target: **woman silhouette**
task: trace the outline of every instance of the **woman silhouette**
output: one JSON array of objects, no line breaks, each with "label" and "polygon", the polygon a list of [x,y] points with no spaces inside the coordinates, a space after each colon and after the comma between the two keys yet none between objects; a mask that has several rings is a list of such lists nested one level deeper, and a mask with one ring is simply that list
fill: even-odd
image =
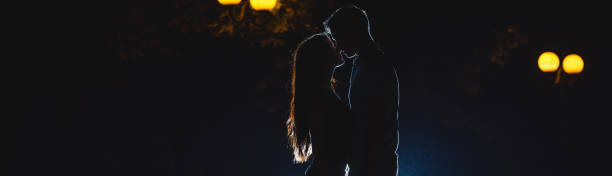
[{"label": "woman silhouette", "polygon": [[[350,176],[370,175],[393,176],[397,175],[397,160],[398,126],[397,111],[399,103],[399,89],[397,76],[395,68],[391,60],[385,57],[371,35],[369,22],[366,12],[354,6],[349,6],[338,9],[324,22],[325,32],[313,36],[300,43],[293,57],[290,110],[287,126],[289,142],[294,154],[294,160],[301,163],[307,161],[311,154],[314,159],[305,175],[345,175],[345,168],[348,164]],[[338,62],[344,63],[340,56],[352,60],[352,67],[348,95],[342,96],[336,93],[334,86],[334,71],[341,66]]]},{"label": "woman silhouette", "polygon": [[333,88],[333,71],[340,61],[327,33],[320,33],[312,36],[300,43],[293,55],[291,83],[291,95],[289,117],[286,124],[289,140],[289,144],[293,152],[295,162],[302,163],[313,157],[312,161],[305,175],[334,175],[338,176],[345,175],[345,169],[347,161],[349,139],[347,136],[350,131],[350,124],[345,123],[349,120],[350,113],[348,106],[339,99]]}]

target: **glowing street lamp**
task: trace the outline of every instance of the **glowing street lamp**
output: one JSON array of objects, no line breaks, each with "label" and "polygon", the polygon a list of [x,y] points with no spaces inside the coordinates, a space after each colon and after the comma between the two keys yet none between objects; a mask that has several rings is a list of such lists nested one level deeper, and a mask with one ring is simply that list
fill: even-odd
[{"label": "glowing street lamp", "polygon": [[[538,61],[538,66],[542,72],[557,72],[556,77],[554,83],[557,84],[560,82],[561,72],[562,69],[559,69],[559,59],[557,55],[552,52],[544,52],[539,56]],[[563,71],[568,74],[577,74],[581,73],[584,67],[584,62],[580,56],[576,54],[569,54],[564,58],[563,63]]]},{"label": "glowing street lamp", "polygon": [[559,57],[553,52],[543,52],[539,57],[538,61],[538,65],[541,71],[544,72],[553,72],[557,70],[559,66]]},{"label": "glowing street lamp", "polygon": [[218,2],[222,5],[236,5],[240,3],[242,1],[240,0],[218,0]]},{"label": "glowing street lamp", "polygon": [[580,56],[576,54],[571,54],[567,56],[566,56],[563,61],[563,70],[568,74],[578,74],[582,72],[584,66],[584,62]]},{"label": "glowing street lamp", "polygon": [[253,9],[256,10],[272,10],[276,5],[277,0],[250,0],[250,4]]}]

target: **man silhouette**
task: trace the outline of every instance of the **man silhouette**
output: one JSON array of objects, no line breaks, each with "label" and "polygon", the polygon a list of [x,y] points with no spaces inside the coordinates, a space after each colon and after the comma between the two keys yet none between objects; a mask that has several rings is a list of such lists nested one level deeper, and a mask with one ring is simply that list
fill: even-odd
[{"label": "man silhouette", "polygon": [[351,110],[351,136],[349,160],[348,164],[350,168],[349,175],[354,176],[370,175],[383,176],[397,176],[398,162],[398,157],[396,152],[398,143],[398,117],[399,95],[399,84],[395,67],[391,60],[385,57],[371,35],[369,22],[366,12],[353,5],[337,9],[324,23],[325,29],[330,34],[337,50],[345,57],[352,60],[352,68],[347,101]]}]

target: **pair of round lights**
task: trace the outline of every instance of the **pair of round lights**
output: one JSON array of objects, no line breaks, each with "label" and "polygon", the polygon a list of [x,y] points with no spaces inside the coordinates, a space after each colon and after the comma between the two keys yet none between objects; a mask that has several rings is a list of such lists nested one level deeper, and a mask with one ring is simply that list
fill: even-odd
[{"label": "pair of round lights", "polygon": [[[253,9],[256,10],[271,10],[275,7],[277,0],[250,0],[250,4]],[[223,5],[235,5],[239,4],[242,0],[218,0],[219,3]]]},{"label": "pair of round lights", "polygon": [[[559,57],[553,52],[543,52],[539,57],[538,61],[538,65],[541,71],[544,72],[552,72],[557,71],[558,68],[560,63]],[[582,58],[578,55],[576,54],[568,54],[563,60],[563,70],[568,74],[576,74],[581,73],[584,67],[584,62]]]}]

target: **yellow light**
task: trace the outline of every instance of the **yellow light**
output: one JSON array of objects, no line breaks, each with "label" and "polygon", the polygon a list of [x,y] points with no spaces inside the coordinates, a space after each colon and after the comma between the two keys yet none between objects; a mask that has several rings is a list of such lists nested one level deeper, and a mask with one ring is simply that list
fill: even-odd
[{"label": "yellow light", "polygon": [[250,4],[253,9],[256,10],[271,10],[275,7],[277,0],[250,0]]},{"label": "yellow light", "polygon": [[240,0],[218,0],[219,3],[223,5],[235,5],[240,3],[242,1]]},{"label": "yellow light", "polygon": [[566,56],[563,61],[563,67],[564,71],[568,74],[577,74],[582,72],[584,65],[583,59],[578,55],[576,54],[571,54],[567,56]]},{"label": "yellow light", "polygon": [[553,72],[557,70],[559,66],[559,58],[555,53],[551,52],[543,52],[539,57],[538,61],[538,65],[541,71],[544,72]]}]

